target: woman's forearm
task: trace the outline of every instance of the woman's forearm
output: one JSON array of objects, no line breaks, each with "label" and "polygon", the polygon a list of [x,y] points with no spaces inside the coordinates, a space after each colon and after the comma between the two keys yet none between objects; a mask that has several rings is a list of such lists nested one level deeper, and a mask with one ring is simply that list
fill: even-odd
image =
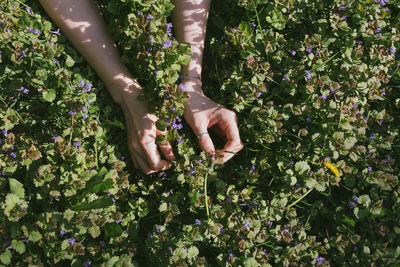
[{"label": "woman's forearm", "polygon": [[131,78],[128,70],[121,62],[116,48],[106,28],[105,24],[96,4],[93,0],[39,0],[45,10],[52,19],[60,28],[63,33],[102,79],[113,98],[119,104],[124,93],[130,93],[137,94],[137,89],[141,87],[135,80]]}]

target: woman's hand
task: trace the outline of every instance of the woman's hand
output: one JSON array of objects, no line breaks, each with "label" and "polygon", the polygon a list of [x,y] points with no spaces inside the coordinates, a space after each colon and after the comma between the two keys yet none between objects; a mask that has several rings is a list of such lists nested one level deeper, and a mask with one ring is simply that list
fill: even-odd
[{"label": "woman's hand", "polygon": [[[155,172],[167,169],[171,167],[171,162],[175,157],[170,143],[156,146],[156,135],[164,134],[156,128],[155,123],[158,119],[155,115],[149,113],[147,104],[137,99],[137,95],[142,91],[137,87],[135,91],[126,91],[121,99],[120,104],[124,113],[127,129],[127,133],[128,145],[133,163],[136,168],[140,168],[145,174],[149,174]],[[161,152],[166,160],[161,159],[158,149],[159,148]]]},{"label": "woman's hand", "polygon": [[190,90],[194,87],[201,88],[200,81],[195,82],[186,82],[185,84],[188,91],[188,97],[185,105],[184,116],[185,119],[199,139],[199,144],[203,150],[214,154],[215,150],[214,145],[208,133],[208,128],[213,127],[216,133],[226,141],[225,145],[222,150],[227,152],[221,154],[222,161],[225,162],[234,156],[239,151],[244,147],[240,139],[237,123],[237,118],[234,112],[225,108],[211,100],[203,94],[201,90]]}]

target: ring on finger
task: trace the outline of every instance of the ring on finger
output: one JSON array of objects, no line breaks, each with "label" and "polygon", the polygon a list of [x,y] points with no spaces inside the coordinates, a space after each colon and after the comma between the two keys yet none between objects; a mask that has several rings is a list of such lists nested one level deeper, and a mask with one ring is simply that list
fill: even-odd
[{"label": "ring on finger", "polygon": [[201,138],[206,136],[209,135],[208,132],[205,132],[201,133],[197,136],[199,140],[200,138],[201,140]]}]

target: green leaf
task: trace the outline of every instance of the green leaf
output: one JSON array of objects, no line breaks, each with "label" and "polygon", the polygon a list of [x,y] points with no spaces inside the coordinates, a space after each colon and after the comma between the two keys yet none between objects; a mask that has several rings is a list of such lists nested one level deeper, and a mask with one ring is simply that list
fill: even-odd
[{"label": "green leaf", "polygon": [[65,56],[67,57],[65,62],[67,67],[72,67],[75,63],[75,62],[72,58],[71,56],[67,55]]},{"label": "green leaf", "polygon": [[27,238],[31,241],[35,243],[36,242],[42,239],[42,235],[38,232],[37,231],[33,231],[29,234],[29,238]]},{"label": "green leaf", "polygon": [[107,223],[103,228],[105,235],[107,238],[112,237],[116,237],[120,236],[123,232],[123,231],[122,227],[118,224],[114,223]]},{"label": "green leaf", "polygon": [[16,180],[17,179],[9,178],[9,182],[10,188],[11,193],[12,193],[18,196],[19,198],[24,199],[25,195],[25,191],[23,187],[23,184]]},{"label": "green leaf", "polygon": [[159,210],[161,212],[162,212],[166,211],[168,207],[167,205],[168,204],[164,202],[160,205]]},{"label": "green leaf", "polygon": [[295,167],[295,171],[299,173],[299,174],[303,174],[309,171],[310,169],[310,167],[306,161],[300,161],[296,163],[294,167]]},{"label": "green leaf", "polygon": [[72,207],[73,210],[84,210],[99,209],[108,207],[112,205],[113,203],[112,198],[111,196],[107,196],[99,199],[97,199],[89,203],[85,203],[77,204]]},{"label": "green leaf", "polygon": [[191,246],[187,251],[187,256],[188,258],[192,258],[196,257],[199,253],[199,251],[197,247],[193,246]]},{"label": "green leaf", "polygon": [[50,89],[48,90],[43,92],[43,99],[48,102],[53,102],[56,97],[56,91],[54,89]]},{"label": "green leaf", "polygon": [[26,247],[23,241],[17,240],[12,240],[12,243],[11,244],[16,251],[20,254],[22,254],[26,251]]},{"label": "green leaf", "polygon": [[353,228],[355,225],[355,221],[352,219],[344,215],[342,221],[343,222],[352,226]]},{"label": "green leaf", "polygon": [[100,236],[101,232],[99,226],[93,226],[89,228],[89,231],[90,235],[94,238],[98,238],[96,237]]},{"label": "green leaf", "polygon": [[0,255],[0,260],[3,264],[8,265],[11,263],[12,253],[11,254],[10,250],[6,250],[5,252]]}]

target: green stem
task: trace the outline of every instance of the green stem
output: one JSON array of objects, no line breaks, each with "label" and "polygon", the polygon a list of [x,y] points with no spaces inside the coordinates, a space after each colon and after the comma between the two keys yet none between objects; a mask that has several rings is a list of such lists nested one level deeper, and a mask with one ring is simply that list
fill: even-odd
[{"label": "green stem", "polygon": [[[206,212],[208,220],[210,221],[210,216],[208,204],[208,200],[207,187],[207,180],[209,172],[207,172],[205,176],[204,183],[204,192]],[[212,170],[214,166],[214,162],[213,160],[209,169],[210,170]]]},{"label": "green stem", "polygon": [[287,209],[291,208],[293,206],[303,199],[310,193],[311,193],[311,191],[315,188],[312,188],[310,189],[303,195],[287,207]]}]

